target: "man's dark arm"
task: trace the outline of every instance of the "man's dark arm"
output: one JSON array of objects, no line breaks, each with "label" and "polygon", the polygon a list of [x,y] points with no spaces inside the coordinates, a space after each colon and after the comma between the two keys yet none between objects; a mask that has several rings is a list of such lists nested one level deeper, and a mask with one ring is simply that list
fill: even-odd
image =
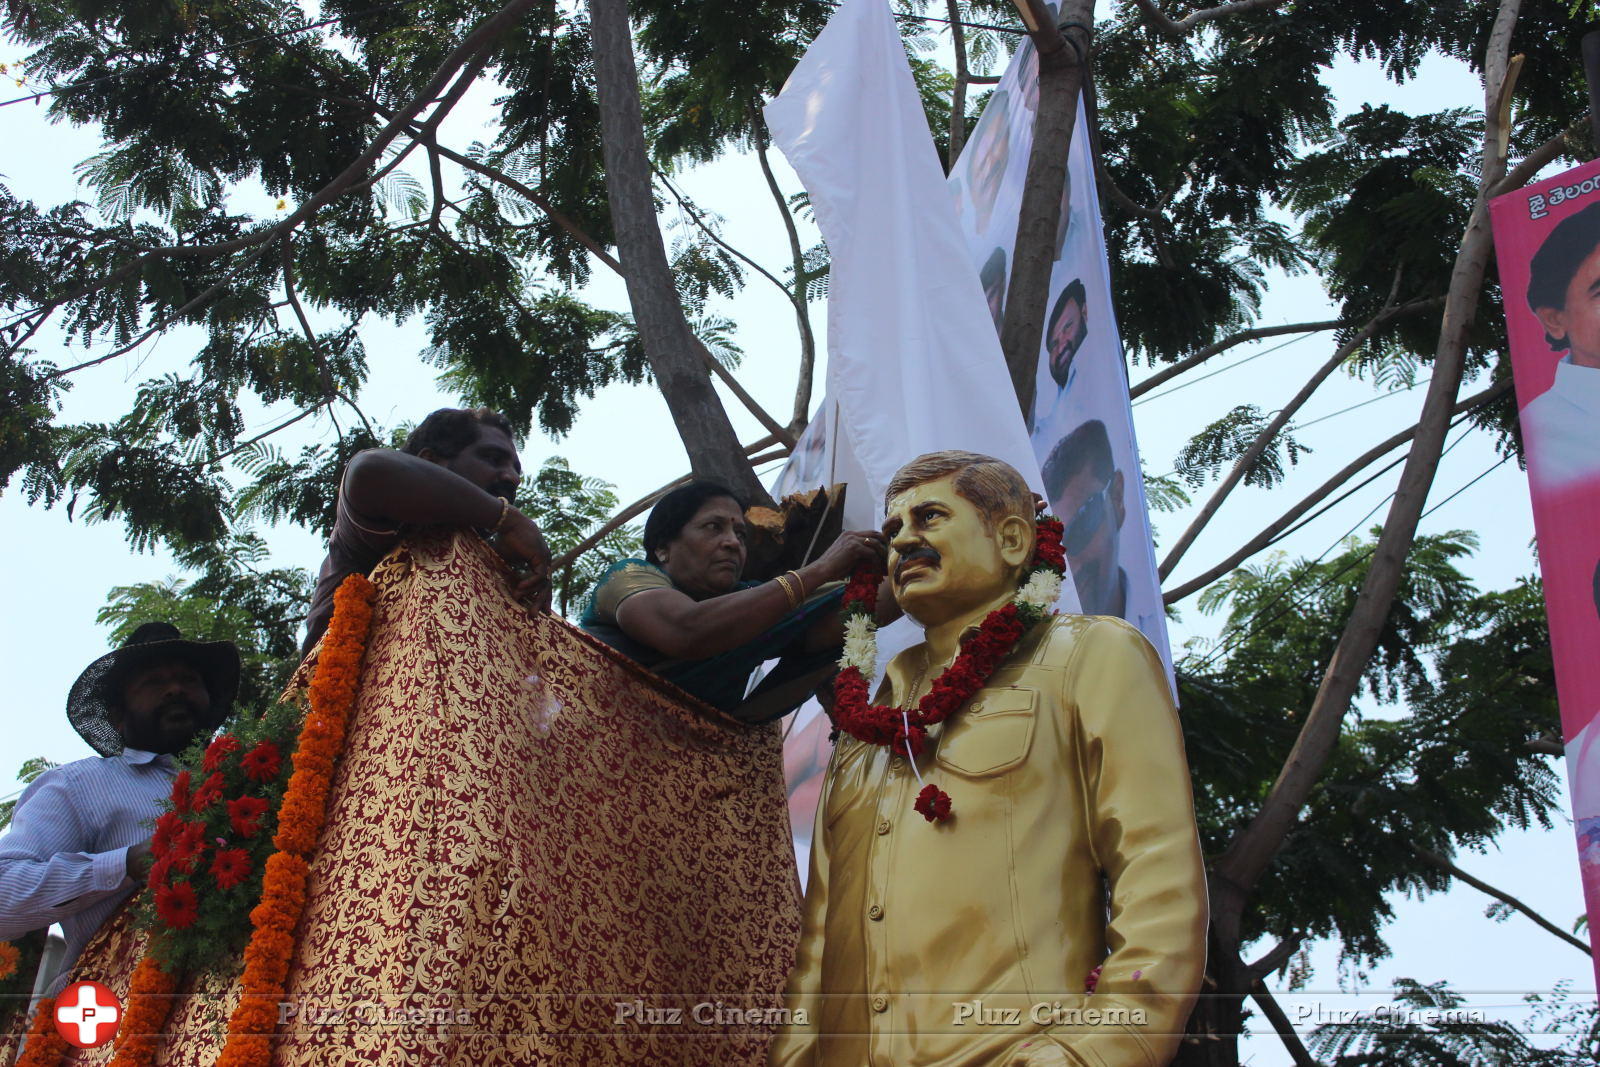
[{"label": "man's dark arm", "polygon": [[[376,449],[357,454],[347,466],[344,485],[345,502],[355,514],[391,525],[451,525],[493,529],[500,521],[504,501],[442,466],[399,451]],[[543,579],[551,556],[536,523],[512,508],[500,530],[499,546],[510,556],[529,565],[534,578]]]}]

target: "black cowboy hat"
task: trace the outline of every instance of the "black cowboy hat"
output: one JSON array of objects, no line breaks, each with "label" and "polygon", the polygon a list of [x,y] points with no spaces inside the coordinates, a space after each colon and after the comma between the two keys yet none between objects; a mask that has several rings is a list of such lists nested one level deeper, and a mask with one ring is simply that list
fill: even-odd
[{"label": "black cowboy hat", "polygon": [[94,750],[104,757],[121,752],[125,744],[115,721],[121,697],[120,687],[131,672],[154,661],[176,658],[191,662],[203,678],[211,700],[210,715],[203,729],[215,729],[226,717],[238,692],[241,663],[236,645],[227,641],[202,642],[183,639],[177,627],[163,621],[140,624],[124,645],[92,662],[73,683],[66,706],[70,724]]}]

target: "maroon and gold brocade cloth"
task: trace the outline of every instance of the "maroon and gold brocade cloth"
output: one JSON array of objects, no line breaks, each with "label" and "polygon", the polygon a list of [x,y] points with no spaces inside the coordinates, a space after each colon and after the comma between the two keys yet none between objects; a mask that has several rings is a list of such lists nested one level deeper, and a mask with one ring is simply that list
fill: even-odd
[{"label": "maroon and gold brocade cloth", "polygon": [[[763,1065],[799,930],[799,896],[782,779],[779,725],[739,725],[679,693],[560,620],[527,612],[508,597],[504,567],[480,539],[467,535],[415,541],[398,549],[374,573],[378,597],[357,707],[317,855],[274,1055],[274,1064]],[[220,1049],[216,1027],[238,993],[226,980],[176,1006],[162,1063],[209,1064]],[[548,736],[539,736],[529,675],[537,675],[561,709]],[[99,970],[93,946],[77,971],[84,978]]]}]

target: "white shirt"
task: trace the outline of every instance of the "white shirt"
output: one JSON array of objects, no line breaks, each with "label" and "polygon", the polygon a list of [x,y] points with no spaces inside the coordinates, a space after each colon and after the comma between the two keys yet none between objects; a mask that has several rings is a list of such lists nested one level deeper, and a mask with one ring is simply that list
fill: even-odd
[{"label": "white shirt", "polygon": [[8,939],[59,922],[65,935],[67,952],[49,995],[60,991],[70,967],[93,934],[140,885],[126,874],[126,857],[129,846],[148,839],[162,800],[170,795],[176,770],[172,757],[126,748],[116,756],[87,758],[50,770],[30,784],[17,803],[9,832],[0,839],[0,939]]},{"label": "white shirt", "polygon": [[1534,398],[1523,408],[1520,416],[1529,457],[1530,479],[1542,488],[1562,488],[1581,480],[1600,477],[1600,369],[1576,365],[1570,355],[1558,363],[1554,381],[1548,390]]}]

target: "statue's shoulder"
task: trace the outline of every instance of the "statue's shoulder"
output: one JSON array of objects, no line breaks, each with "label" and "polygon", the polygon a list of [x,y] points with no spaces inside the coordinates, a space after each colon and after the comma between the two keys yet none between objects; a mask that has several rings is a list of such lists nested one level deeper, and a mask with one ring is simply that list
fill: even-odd
[{"label": "statue's shoulder", "polygon": [[1060,614],[1048,619],[1033,658],[1036,663],[1062,666],[1070,662],[1075,655],[1099,648],[1107,649],[1148,644],[1147,640],[1137,627],[1118,617],[1075,614]]}]

